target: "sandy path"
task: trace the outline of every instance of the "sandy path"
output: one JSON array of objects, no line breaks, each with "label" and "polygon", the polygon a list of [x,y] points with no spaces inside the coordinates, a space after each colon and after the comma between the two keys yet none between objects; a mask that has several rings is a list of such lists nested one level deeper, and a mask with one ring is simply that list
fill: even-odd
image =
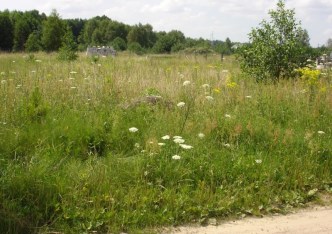
[{"label": "sandy path", "polygon": [[246,218],[242,220],[232,221],[221,223],[217,226],[197,227],[192,226],[188,227],[182,227],[167,233],[180,234],[261,234],[265,233],[272,234],[332,234],[332,206],[328,206],[326,207],[317,207],[299,211],[293,214],[273,216],[269,216],[262,218]]}]

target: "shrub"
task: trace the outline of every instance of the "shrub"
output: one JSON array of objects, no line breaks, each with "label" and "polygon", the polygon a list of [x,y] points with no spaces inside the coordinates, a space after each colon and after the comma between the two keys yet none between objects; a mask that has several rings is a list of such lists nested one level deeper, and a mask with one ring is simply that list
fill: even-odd
[{"label": "shrub", "polygon": [[296,20],[294,16],[295,14],[294,10],[285,9],[284,1],[280,0],[277,4],[277,9],[269,12],[271,18],[270,22],[263,20],[260,25],[261,27],[253,29],[249,35],[250,43],[242,48],[240,51],[242,70],[258,80],[263,80],[270,79],[277,81],[281,78],[286,78],[295,77],[294,69],[300,67],[306,60],[305,52],[309,46],[309,38],[306,30],[303,30],[300,25]]}]

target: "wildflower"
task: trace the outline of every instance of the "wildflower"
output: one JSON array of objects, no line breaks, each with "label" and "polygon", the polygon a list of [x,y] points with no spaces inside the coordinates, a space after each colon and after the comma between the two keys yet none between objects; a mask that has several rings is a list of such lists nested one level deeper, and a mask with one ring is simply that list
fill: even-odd
[{"label": "wildflower", "polygon": [[35,60],[35,62],[40,63],[41,61],[42,60],[37,60],[39,59]]},{"label": "wildflower", "polygon": [[176,105],[181,108],[185,106],[185,103],[184,102],[180,102]]},{"label": "wildflower", "polygon": [[172,159],[175,160],[180,160],[181,158],[181,156],[177,155],[172,156]]},{"label": "wildflower", "polygon": [[210,85],[208,84],[203,84],[202,87],[208,89],[206,88],[210,88]]},{"label": "wildflower", "polygon": [[1,80],[1,84],[6,84],[8,82],[5,80]]},{"label": "wildflower", "polygon": [[129,131],[134,133],[135,132],[139,131],[138,130],[136,127],[133,127],[129,128]]},{"label": "wildflower", "polygon": [[261,159],[257,159],[254,161],[258,164],[261,164],[262,162],[262,160]]},{"label": "wildflower", "polygon": [[4,76],[6,73],[5,72],[1,72],[0,74]]},{"label": "wildflower", "polygon": [[139,143],[135,143],[134,147],[135,145],[135,148],[140,148],[140,144]]},{"label": "wildflower", "polygon": [[229,82],[225,85],[230,88],[235,88],[237,85],[237,83],[235,82]]},{"label": "wildflower", "polygon": [[183,144],[179,144],[181,148],[182,147],[184,149],[192,149],[193,147],[194,146]]},{"label": "wildflower", "polygon": [[228,143],[223,143],[223,146],[229,148],[232,146]]},{"label": "wildflower", "polygon": [[73,86],[69,88],[73,89],[71,90],[78,88],[74,86]]},{"label": "wildflower", "polygon": [[14,60],[11,62],[15,63],[17,61]]},{"label": "wildflower", "polygon": [[31,73],[36,73],[36,71],[34,70],[32,70]]},{"label": "wildflower", "polygon": [[220,93],[221,92],[219,88],[215,88],[214,91],[216,93]]},{"label": "wildflower", "polygon": [[75,78],[70,77],[69,80],[75,80]]},{"label": "wildflower", "polygon": [[75,71],[70,71],[70,74],[77,74],[77,72]]},{"label": "wildflower", "polygon": [[179,75],[181,79],[184,78],[184,75],[180,73],[179,74]]},{"label": "wildflower", "polygon": [[222,70],[222,73],[228,73],[230,71],[226,70]]},{"label": "wildflower", "polygon": [[96,65],[99,67],[102,65],[100,64]]},{"label": "wildflower", "polygon": [[16,74],[16,72],[14,71],[9,72],[12,74]]},{"label": "wildflower", "polygon": [[325,132],[320,130],[321,131],[316,132],[321,135],[325,134]]},{"label": "wildflower", "polygon": [[191,82],[188,80],[187,80],[183,82],[183,86],[187,86],[190,85]]},{"label": "wildflower", "polygon": [[20,85],[19,83],[16,87],[16,89],[18,89],[22,87],[21,83]]},{"label": "wildflower", "polygon": [[200,133],[199,132],[198,137],[202,139],[203,137],[204,139],[205,135],[204,133]]},{"label": "wildflower", "polygon": [[231,115],[227,114],[225,114],[226,119],[227,118],[231,118]]},{"label": "wildflower", "polygon": [[177,138],[172,141],[176,142],[174,143],[181,144],[185,142],[185,140],[181,138]]},{"label": "wildflower", "polygon": [[160,146],[163,146],[167,144],[161,142],[157,144]]},{"label": "wildflower", "polygon": [[166,140],[170,139],[170,136],[168,135],[164,135],[166,136],[160,137],[164,140]]},{"label": "wildflower", "polygon": [[215,99],[211,96],[206,96],[205,98],[209,101],[213,101]]},{"label": "wildflower", "polygon": [[253,97],[251,96],[245,96],[246,98],[251,99]]}]

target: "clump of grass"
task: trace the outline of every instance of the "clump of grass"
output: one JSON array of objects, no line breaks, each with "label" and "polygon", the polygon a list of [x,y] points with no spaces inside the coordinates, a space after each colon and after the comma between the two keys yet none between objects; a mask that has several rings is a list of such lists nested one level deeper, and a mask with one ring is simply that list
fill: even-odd
[{"label": "clump of grass", "polygon": [[[0,232],[19,233],[32,233],[56,231],[66,233],[91,232],[136,232],[149,228],[193,222],[205,223],[211,217],[233,217],[286,211],[289,207],[304,206],[306,202],[314,200],[320,191],[331,191],[331,130],[330,120],[332,116],[330,77],[329,73],[315,82],[314,95],[307,95],[308,85],[304,80],[282,81],[277,84],[258,84],[239,73],[237,63],[231,58],[220,64],[217,57],[193,57],[169,56],[165,59],[151,57],[145,58],[121,55],[116,58],[100,58],[93,62],[82,57],[71,63],[58,63],[55,55],[35,54],[35,60],[27,59],[20,55],[0,54],[0,97],[4,104],[0,106],[0,216]],[[126,105],[147,96],[157,96],[162,102],[139,101],[134,105]]]}]

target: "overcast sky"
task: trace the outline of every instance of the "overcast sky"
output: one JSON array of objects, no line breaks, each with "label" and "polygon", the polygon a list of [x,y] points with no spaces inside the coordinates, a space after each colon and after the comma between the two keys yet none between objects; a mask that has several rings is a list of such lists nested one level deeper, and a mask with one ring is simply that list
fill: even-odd
[{"label": "overcast sky", "polygon": [[[206,39],[225,40],[227,36],[233,41],[244,42],[248,42],[248,34],[253,27],[257,27],[262,19],[268,19],[268,10],[276,7],[277,0],[108,0],[55,0],[51,1],[47,0],[1,0],[0,6],[0,10],[20,10],[22,11],[36,9],[40,12],[49,15],[52,9],[56,9],[62,19],[71,18],[90,18],[105,15],[115,20],[131,25],[140,23],[144,24],[148,23],[152,25],[155,31],[169,31],[174,29],[182,31],[188,37],[197,38],[202,37]],[[328,38],[332,38],[332,0],[286,0],[286,7],[295,9],[297,19],[301,21],[302,25],[309,33],[310,39],[310,43],[314,46],[325,44]]]}]

